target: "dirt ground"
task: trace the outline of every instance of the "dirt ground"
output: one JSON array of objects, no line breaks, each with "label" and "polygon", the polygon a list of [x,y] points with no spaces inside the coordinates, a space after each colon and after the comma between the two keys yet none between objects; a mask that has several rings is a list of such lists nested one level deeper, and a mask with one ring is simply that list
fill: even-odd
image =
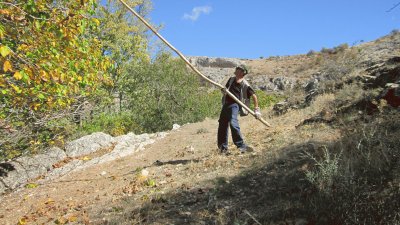
[{"label": "dirt ground", "polygon": [[172,224],[217,224],[224,224],[229,217],[245,218],[255,225],[260,213],[272,214],[283,209],[271,206],[258,213],[256,208],[243,208],[242,205],[252,207],[251,202],[261,199],[252,193],[254,186],[272,187],[270,193],[273,197],[277,192],[272,186],[283,190],[276,178],[285,171],[280,169],[279,159],[285,159],[294,165],[285,169],[299,170],[307,166],[297,155],[291,156],[291,152],[303,151],[316,143],[322,143],[334,141],[340,137],[339,131],[325,124],[306,125],[296,128],[304,119],[315,115],[327,104],[333,100],[333,96],[320,96],[313,107],[290,112],[282,116],[271,116],[270,110],[264,110],[264,117],[274,126],[270,129],[250,116],[239,119],[246,142],[256,148],[255,152],[242,154],[231,144],[230,149],[232,154],[228,156],[219,154],[216,147],[216,134],[218,123],[216,119],[207,119],[202,122],[184,125],[180,129],[170,132],[165,138],[145,147],[145,149],[133,155],[107,163],[93,166],[80,171],[74,172],[34,188],[24,188],[1,197],[0,210],[0,224]]}]

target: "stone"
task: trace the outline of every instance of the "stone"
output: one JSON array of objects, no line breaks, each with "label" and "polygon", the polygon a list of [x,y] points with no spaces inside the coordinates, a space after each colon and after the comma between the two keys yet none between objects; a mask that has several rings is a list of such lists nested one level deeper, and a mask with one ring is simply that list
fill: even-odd
[{"label": "stone", "polygon": [[178,130],[180,127],[181,126],[177,124],[173,124],[172,130]]},{"label": "stone", "polygon": [[46,174],[49,171],[53,169],[53,165],[58,162],[66,158],[65,152],[58,148],[54,147],[49,149],[44,153],[33,156],[23,156],[7,162],[0,163],[0,181],[3,185],[0,188],[0,193],[3,193],[6,189],[12,190],[26,184],[29,180],[34,179]]},{"label": "stone", "polygon": [[319,82],[318,79],[314,79],[306,83],[304,87],[304,91],[307,93],[311,93],[310,92],[318,90],[319,86]]},{"label": "stone", "polygon": [[281,115],[285,113],[289,110],[290,106],[288,102],[286,101],[282,102],[280,102],[276,103],[273,107],[273,111],[276,113],[274,114]]},{"label": "stone", "polygon": [[295,82],[290,79],[289,79],[285,77],[276,77],[278,78],[274,78],[272,82],[276,87],[278,90],[282,91],[287,90],[293,88],[293,86]]},{"label": "stone", "polygon": [[115,142],[115,139],[111,136],[107,134],[101,132],[97,132],[90,135],[85,136],[78,139],[70,142],[66,144],[65,149],[67,156],[72,157],[77,157],[95,152],[101,149],[108,148],[112,146]]}]

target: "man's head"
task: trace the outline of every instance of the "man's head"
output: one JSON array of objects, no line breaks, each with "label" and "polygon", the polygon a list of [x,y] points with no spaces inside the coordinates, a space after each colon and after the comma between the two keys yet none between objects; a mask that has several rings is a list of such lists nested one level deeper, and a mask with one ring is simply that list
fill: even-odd
[{"label": "man's head", "polygon": [[242,76],[246,76],[244,75],[248,74],[248,70],[246,66],[242,64],[242,65],[237,66],[234,74],[237,75]]}]

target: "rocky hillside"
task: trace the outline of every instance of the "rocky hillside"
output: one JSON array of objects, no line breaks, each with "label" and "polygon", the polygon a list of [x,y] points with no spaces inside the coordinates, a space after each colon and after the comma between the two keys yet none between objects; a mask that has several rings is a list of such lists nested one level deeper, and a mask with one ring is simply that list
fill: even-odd
[{"label": "rocky hillside", "polygon": [[297,85],[304,86],[310,81],[316,79],[320,80],[333,79],[352,70],[359,72],[369,66],[384,62],[389,59],[400,54],[400,33],[394,32],[391,34],[371,42],[364,43],[350,47],[344,44],[331,49],[324,48],[319,52],[311,51],[307,54],[290,56],[274,56],[264,59],[248,59],[226,58],[196,57],[189,57],[189,60],[195,65],[208,77],[220,83],[224,83],[229,77],[233,75],[233,68],[237,65],[243,63],[250,67],[250,72],[247,78],[254,88],[269,91],[279,92],[292,89]]},{"label": "rocky hillside", "polygon": [[[219,154],[216,143],[218,121],[214,118],[181,126],[174,124],[173,130],[163,133],[136,135],[132,133],[115,137],[102,133],[95,133],[67,143],[64,149],[54,148],[43,154],[17,158],[0,164],[0,224],[224,224],[400,224],[400,148],[400,50],[400,34],[392,34],[375,41],[350,48],[343,46],[305,55],[255,60],[245,60],[199,57],[190,59],[212,78],[223,80],[238,63],[246,63],[253,68],[248,80],[261,89],[282,91],[296,83],[308,85],[299,87],[294,85],[286,102],[287,107],[282,110],[278,107],[263,109],[263,115],[274,127],[268,128],[251,117],[239,118],[246,142],[255,148],[254,152],[240,154],[233,144],[229,145],[230,155]],[[283,81],[293,82],[288,86],[280,87]],[[223,77],[218,71],[226,71]]]}]

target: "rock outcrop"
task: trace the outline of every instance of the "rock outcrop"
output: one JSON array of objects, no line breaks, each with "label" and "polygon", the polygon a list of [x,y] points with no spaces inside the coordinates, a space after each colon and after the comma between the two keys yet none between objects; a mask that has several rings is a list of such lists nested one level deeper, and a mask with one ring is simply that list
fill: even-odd
[{"label": "rock outcrop", "polygon": [[53,164],[66,158],[66,155],[64,151],[58,148],[49,148],[46,153],[36,155],[31,157],[29,156],[24,156],[8,162],[4,162],[0,163],[0,194],[7,190],[11,190],[16,188],[26,183],[30,180],[37,178],[44,175],[53,168]]},{"label": "rock outcrop", "polygon": [[[246,61],[234,58],[222,58],[200,57],[188,57],[189,61],[194,65],[207,77],[223,85],[225,84],[229,77],[234,76],[234,70],[237,65],[244,64],[246,65]],[[250,73],[246,78],[253,88],[257,90],[272,91],[272,92],[289,90],[293,87],[296,82],[296,79],[285,77],[277,77],[271,78],[267,75],[259,75],[253,76],[250,67]]]},{"label": "rock outcrop", "polygon": [[[0,194],[9,191],[13,190],[26,184],[33,181],[39,184],[66,174],[67,173],[110,161],[127,156],[143,149],[147,145],[154,143],[158,139],[163,138],[168,134],[164,132],[153,134],[146,134],[136,135],[132,133],[116,137],[113,137],[107,134],[98,132],[91,134],[70,142],[66,144],[65,151],[59,148],[50,148],[44,153],[32,156],[26,156],[17,158],[10,161],[0,163]],[[90,154],[100,154],[98,152],[105,149],[111,149],[106,152],[92,158]]]},{"label": "rock outcrop", "polygon": [[67,156],[72,157],[76,157],[84,155],[89,154],[102,148],[106,148],[111,147],[114,141],[113,137],[107,134],[99,132],[98,132],[83,137],[73,141],[66,144],[65,149]]}]

